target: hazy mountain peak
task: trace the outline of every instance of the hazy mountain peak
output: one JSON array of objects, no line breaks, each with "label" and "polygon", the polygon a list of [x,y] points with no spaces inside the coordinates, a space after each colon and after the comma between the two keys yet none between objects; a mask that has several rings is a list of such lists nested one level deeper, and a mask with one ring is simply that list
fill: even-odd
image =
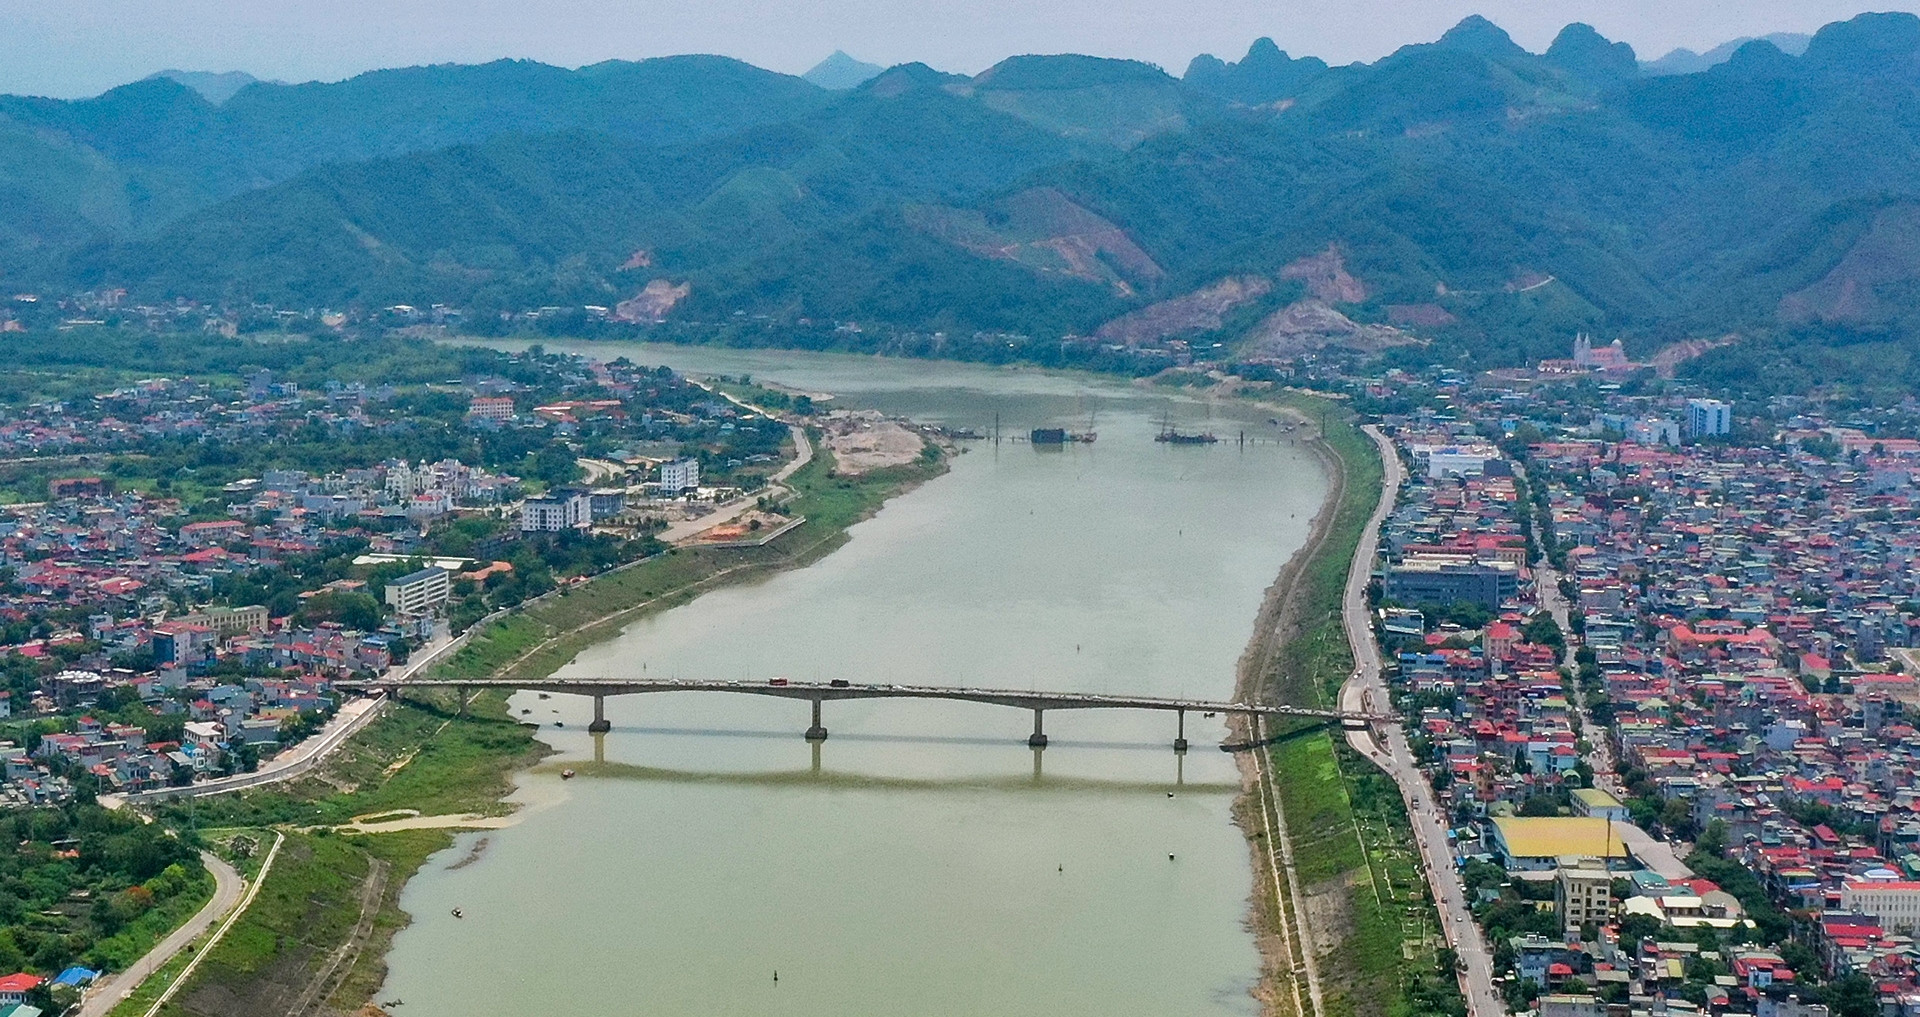
[{"label": "hazy mountain peak", "polygon": [[1904,12],[1862,14],[1850,20],[1826,25],[1815,34],[1802,58],[1809,67],[1840,75],[1868,77],[1891,72],[1902,73],[1920,69],[1920,17]]},{"label": "hazy mountain peak", "polygon": [[1585,81],[1602,85],[1631,79],[1639,74],[1639,66],[1632,47],[1624,42],[1611,42],[1589,25],[1577,22],[1568,25],[1559,33],[1544,56],[1548,62]]},{"label": "hazy mountain peak", "polygon": [[1190,87],[1233,101],[1254,105],[1274,102],[1297,94],[1303,84],[1327,70],[1325,62],[1315,57],[1292,58],[1270,38],[1263,37],[1256,40],[1239,63],[1227,63],[1210,54],[1202,54],[1194,58],[1181,80]]},{"label": "hazy mountain peak", "polygon": [[1191,86],[1204,82],[1209,84],[1224,78],[1228,73],[1230,65],[1210,53],[1203,53],[1194,57],[1190,62],[1186,71],[1182,76],[1182,80]]},{"label": "hazy mountain peak", "polygon": [[973,80],[977,87],[1003,89],[1069,89],[1130,82],[1160,82],[1171,80],[1162,69],[1142,61],[1075,54],[1021,55],[1007,58],[977,75]]},{"label": "hazy mountain peak", "polygon": [[1435,44],[1439,47],[1490,58],[1508,58],[1528,55],[1524,49],[1514,42],[1506,31],[1482,16],[1476,14],[1468,16],[1446,32]]},{"label": "hazy mountain peak", "polygon": [[[1698,73],[1727,62],[1744,45],[1756,41],[1755,37],[1741,37],[1718,45],[1702,54],[1684,47],[1673,50],[1658,59],[1642,64],[1642,74],[1652,76]],[[1772,33],[1757,40],[1767,42],[1787,56],[1800,56],[1811,42],[1812,36],[1800,33]]]},{"label": "hazy mountain peak", "polygon": [[969,79],[962,75],[953,75],[938,71],[921,62],[913,62],[888,68],[856,87],[861,91],[885,98],[894,97],[921,88],[939,89],[949,85],[964,85]]},{"label": "hazy mountain peak", "polygon": [[165,79],[173,81],[197,92],[209,102],[219,106],[243,88],[260,80],[243,71],[214,72],[168,69],[149,76],[149,79]]},{"label": "hazy mountain peak", "polygon": [[803,79],[820,87],[832,90],[847,90],[852,89],[880,75],[886,69],[881,66],[864,62],[852,57],[843,51],[838,50],[802,75]]},{"label": "hazy mountain peak", "polygon": [[1290,59],[1288,54],[1277,45],[1272,38],[1264,36],[1254,40],[1240,64],[1259,64]]},{"label": "hazy mountain peak", "polygon": [[1752,39],[1737,47],[1727,60],[1710,68],[1710,73],[1734,79],[1761,80],[1793,77],[1801,72],[1801,66],[1797,60],[1766,39]]}]

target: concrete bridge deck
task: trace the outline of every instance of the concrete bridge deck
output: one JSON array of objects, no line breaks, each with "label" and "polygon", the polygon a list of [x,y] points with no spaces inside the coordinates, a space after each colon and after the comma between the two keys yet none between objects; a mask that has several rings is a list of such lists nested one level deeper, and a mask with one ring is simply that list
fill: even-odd
[{"label": "concrete bridge deck", "polygon": [[1260,717],[1294,717],[1359,724],[1397,719],[1387,715],[1362,712],[1161,697],[950,686],[851,683],[846,681],[806,682],[777,679],[755,681],[704,679],[534,679],[448,679],[335,683],[341,689],[400,693],[412,689],[445,688],[459,689],[463,698],[471,689],[504,688],[559,694],[590,696],[594,699],[594,719],[588,730],[605,732],[610,726],[603,715],[605,697],[668,692],[720,692],[811,701],[812,723],[805,736],[822,740],[828,735],[821,719],[821,703],[832,700],[898,698],[964,701],[1033,710],[1035,725],[1028,744],[1041,748],[1047,743],[1041,721],[1045,711],[1063,709],[1126,709],[1176,712],[1181,730],[1174,747],[1185,750],[1184,717],[1187,712],[1237,714]]}]

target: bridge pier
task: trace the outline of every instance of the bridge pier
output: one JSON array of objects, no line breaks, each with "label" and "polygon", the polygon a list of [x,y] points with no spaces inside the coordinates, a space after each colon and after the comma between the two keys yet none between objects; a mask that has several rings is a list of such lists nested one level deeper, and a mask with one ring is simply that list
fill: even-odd
[{"label": "bridge pier", "polygon": [[816,698],[811,701],[811,725],[804,734],[807,741],[814,742],[824,741],[828,736],[828,732],[822,721],[822,699]]},{"label": "bridge pier", "polygon": [[457,716],[461,718],[465,717],[467,713],[470,694],[470,687],[462,685],[457,688]]},{"label": "bridge pier", "polygon": [[1048,743],[1048,738],[1044,732],[1043,725],[1043,710],[1037,708],[1033,710],[1034,718],[1033,732],[1028,740],[1029,747],[1036,749],[1044,749]]},{"label": "bridge pier", "polygon": [[1185,710],[1180,708],[1177,712],[1177,735],[1173,744],[1174,752],[1184,754],[1189,748],[1188,742],[1184,735],[1184,722]]},{"label": "bridge pier", "polygon": [[587,729],[592,734],[604,734],[611,730],[610,722],[604,716],[604,695],[593,695],[593,718]]}]

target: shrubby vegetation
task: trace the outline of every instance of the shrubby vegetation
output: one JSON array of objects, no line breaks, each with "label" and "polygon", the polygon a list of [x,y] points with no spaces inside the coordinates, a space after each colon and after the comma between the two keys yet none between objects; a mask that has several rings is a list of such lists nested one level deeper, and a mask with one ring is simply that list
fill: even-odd
[{"label": "shrubby vegetation", "polygon": [[76,802],[65,807],[0,812],[0,842],[9,846],[0,856],[0,971],[27,970],[49,976],[75,963],[95,967],[123,967],[205,900],[212,885],[192,843],[127,812],[112,812],[90,802]]}]

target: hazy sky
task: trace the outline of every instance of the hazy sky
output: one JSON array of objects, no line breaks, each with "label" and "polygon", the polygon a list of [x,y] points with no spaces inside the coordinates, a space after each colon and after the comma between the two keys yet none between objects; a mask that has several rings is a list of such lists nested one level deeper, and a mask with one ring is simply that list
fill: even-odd
[{"label": "hazy sky", "polygon": [[1150,60],[1177,74],[1200,51],[1235,60],[1253,39],[1267,34],[1294,55],[1313,54],[1335,63],[1374,59],[1407,42],[1429,41],[1466,14],[1482,13],[1507,29],[1523,46],[1539,52],[1565,22],[1585,21],[1651,59],[1679,45],[1701,50],[1733,37],[1780,31],[1808,31],[1867,9],[1920,10],[1920,0],[1863,8],[1860,0],[936,0],[206,0],[0,0],[0,92],[87,96],[165,68],[242,71],[285,80],[337,79],[378,67],[525,57],[570,67],[602,60],[696,52],[723,53],[780,71],[799,73],[838,47],[876,64],[921,60],[943,70],[975,72],[1010,54],[1076,52]]}]

